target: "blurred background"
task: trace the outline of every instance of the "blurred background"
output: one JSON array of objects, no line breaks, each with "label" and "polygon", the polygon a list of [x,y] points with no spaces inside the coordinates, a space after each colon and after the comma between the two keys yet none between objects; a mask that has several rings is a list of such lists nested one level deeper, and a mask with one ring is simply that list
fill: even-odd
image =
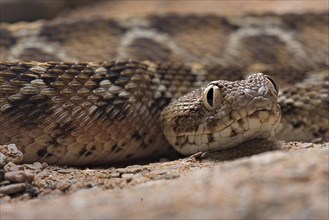
[{"label": "blurred background", "polygon": [[152,13],[160,14],[169,13],[188,13],[201,14],[210,13],[226,15],[237,15],[251,13],[263,13],[268,12],[279,13],[286,13],[291,12],[296,13],[329,11],[329,0],[264,0],[260,1],[246,0],[211,1],[207,0],[199,1],[167,1],[163,0],[143,1],[131,1],[87,0],[0,0],[0,21],[5,22],[12,23],[20,21],[32,21],[40,19],[51,19],[55,17],[87,17],[91,16],[114,17],[128,17],[146,15]]}]

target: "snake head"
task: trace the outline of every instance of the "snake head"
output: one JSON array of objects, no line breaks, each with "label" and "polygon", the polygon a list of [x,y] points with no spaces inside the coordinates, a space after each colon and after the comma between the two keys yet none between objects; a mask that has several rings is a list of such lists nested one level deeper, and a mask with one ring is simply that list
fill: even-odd
[{"label": "snake head", "polygon": [[261,73],[251,75],[244,80],[236,81],[229,81],[221,80],[210,82],[206,87],[195,90],[183,96],[172,103],[164,109],[161,115],[161,120],[165,136],[170,143],[176,150],[184,155],[189,155],[201,151],[215,151],[236,146],[248,140],[259,138],[272,138],[281,116],[280,107],[277,103],[278,87],[274,80],[268,76]]}]

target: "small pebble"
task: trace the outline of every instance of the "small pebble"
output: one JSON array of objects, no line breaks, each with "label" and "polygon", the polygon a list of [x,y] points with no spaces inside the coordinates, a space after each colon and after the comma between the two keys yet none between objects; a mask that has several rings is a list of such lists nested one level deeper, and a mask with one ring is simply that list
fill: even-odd
[{"label": "small pebble", "polygon": [[166,170],[157,170],[151,173],[154,173],[152,174],[159,175],[163,175],[168,173],[168,171]]},{"label": "small pebble", "polygon": [[300,143],[299,146],[301,148],[309,148],[313,147],[313,143]]},{"label": "small pebble", "polygon": [[11,162],[7,163],[4,167],[4,169],[3,167],[5,173],[14,171],[23,170],[23,167],[19,165],[14,164],[13,162]]},{"label": "small pebble", "polygon": [[12,184],[5,186],[0,187],[0,193],[7,195],[13,194],[24,191],[26,188],[26,184],[24,183],[18,183],[16,184]]},{"label": "small pebble", "polygon": [[119,178],[120,177],[120,173],[116,172],[112,173],[110,175],[111,178]]},{"label": "small pebble", "polygon": [[121,175],[121,178],[128,179],[134,179],[132,178],[136,175],[135,174],[129,173],[125,173]]},{"label": "small pebble", "polygon": [[18,163],[22,161],[23,159],[23,153],[17,149],[16,145],[14,144],[10,144],[8,145],[0,145],[0,151],[3,156],[2,155],[2,159],[0,155],[0,167],[5,165],[5,164],[9,162]]},{"label": "small pebble", "polygon": [[32,182],[34,179],[34,174],[28,171],[13,171],[5,173],[5,180],[7,180],[11,182],[18,183],[22,183],[27,181],[28,182]]},{"label": "small pebble", "polygon": [[45,162],[42,163],[42,168],[47,168],[48,166],[49,165]]},{"label": "small pebble", "polygon": [[10,182],[6,180],[1,182],[0,181],[0,186],[9,185],[10,183]]},{"label": "small pebble", "polygon": [[33,165],[35,167],[38,169],[40,169],[44,166],[39,162],[34,162]]},{"label": "small pebble", "polygon": [[40,170],[44,167],[43,166],[40,162],[35,162],[32,164],[26,164],[25,166],[29,168],[29,169],[36,170]]},{"label": "small pebble", "polygon": [[6,163],[6,156],[4,154],[0,152],[0,168],[2,168]]},{"label": "small pebble", "polygon": [[66,182],[65,183],[61,183],[57,184],[57,189],[58,189],[64,192],[65,191],[70,188],[71,184],[70,184]]},{"label": "small pebble", "polygon": [[65,174],[73,172],[71,170],[61,169],[62,170],[57,170],[58,173]]}]

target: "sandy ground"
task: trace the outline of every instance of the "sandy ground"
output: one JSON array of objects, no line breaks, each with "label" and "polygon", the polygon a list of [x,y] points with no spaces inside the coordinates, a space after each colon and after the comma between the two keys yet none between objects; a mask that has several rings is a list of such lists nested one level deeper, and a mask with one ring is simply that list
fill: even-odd
[{"label": "sandy ground", "polygon": [[223,218],[307,218],[311,219],[328,217],[329,187],[328,179],[329,171],[329,143],[317,144],[294,142],[281,142],[275,143],[266,142],[262,143],[248,143],[237,148],[216,153],[197,154],[191,157],[162,162],[155,162],[144,165],[131,165],[123,167],[95,167],[83,168],[54,166],[40,163],[16,165],[9,162],[2,170],[5,177],[0,183],[0,189],[1,219],[39,219],[82,218],[86,219],[105,218]]}]

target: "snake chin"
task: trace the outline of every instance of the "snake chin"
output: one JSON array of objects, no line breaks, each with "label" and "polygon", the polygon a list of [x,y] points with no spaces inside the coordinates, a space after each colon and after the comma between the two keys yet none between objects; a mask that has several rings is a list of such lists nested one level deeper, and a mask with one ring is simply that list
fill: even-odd
[{"label": "snake chin", "polygon": [[256,111],[249,115],[242,117],[235,121],[231,121],[227,126],[223,127],[220,122],[212,131],[205,132],[206,123],[199,126],[198,131],[194,133],[190,132],[182,133],[178,136],[170,135],[166,136],[171,145],[179,152],[183,155],[190,155],[202,151],[217,151],[223,150],[234,147],[244,142],[256,139],[271,139],[274,137],[275,131],[279,123],[281,115],[280,116],[280,111],[277,111],[278,105],[270,110],[266,109],[261,109]]}]

